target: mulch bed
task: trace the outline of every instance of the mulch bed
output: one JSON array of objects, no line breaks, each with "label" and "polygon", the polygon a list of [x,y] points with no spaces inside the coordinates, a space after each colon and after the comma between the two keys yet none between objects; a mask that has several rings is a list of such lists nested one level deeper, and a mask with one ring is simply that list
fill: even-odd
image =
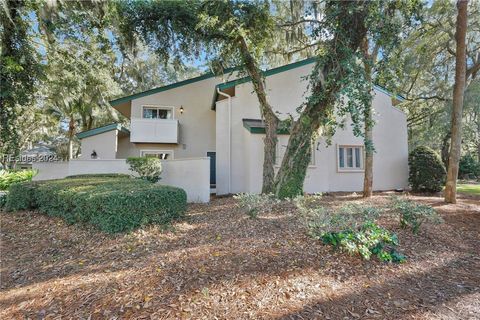
[{"label": "mulch bed", "polygon": [[[480,198],[462,196],[457,205],[445,205],[440,197],[414,196],[415,200],[433,205],[445,220],[444,224],[423,226],[419,236],[401,229],[393,218],[385,217],[380,223],[396,233],[400,240],[399,250],[407,256],[408,261],[400,265],[361,260],[338,252],[306,236],[304,225],[290,206],[253,220],[240,211],[232,198],[217,198],[207,205],[190,205],[186,219],[167,227],[152,226],[127,234],[110,236],[83,226],[68,226],[61,220],[31,212],[1,213],[1,254],[0,319],[20,318],[145,319],[480,319]],[[350,194],[336,194],[324,197],[325,205],[338,205],[346,201],[362,201],[358,196]],[[369,201],[376,205],[389,205],[389,195],[381,193]]]}]

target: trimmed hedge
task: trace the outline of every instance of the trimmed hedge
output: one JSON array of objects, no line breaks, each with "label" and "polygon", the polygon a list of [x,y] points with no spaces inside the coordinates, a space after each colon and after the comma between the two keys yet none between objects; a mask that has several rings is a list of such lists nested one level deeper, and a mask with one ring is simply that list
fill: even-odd
[{"label": "trimmed hedge", "polygon": [[437,192],[441,191],[444,185],[446,177],[446,171],[441,159],[440,156],[431,149],[427,147],[421,146],[413,150],[409,155],[409,165],[410,169],[409,176],[409,182],[414,192]]},{"label": "trimmed hedge", "polygon": [[59,180],[54,180],[30,183],[23,183],[12,186],[7,199],[6,210],[10,211],[32,209],[37,209],[41,212],[51,216],[61,217],[68,223],[89,223],[103,231],[113,233],[132,230],[146,224],[163,224],[180,217],[186,211],[186,194],[183,189],[155,184],[143,180],[124,177],[78,177]]}]

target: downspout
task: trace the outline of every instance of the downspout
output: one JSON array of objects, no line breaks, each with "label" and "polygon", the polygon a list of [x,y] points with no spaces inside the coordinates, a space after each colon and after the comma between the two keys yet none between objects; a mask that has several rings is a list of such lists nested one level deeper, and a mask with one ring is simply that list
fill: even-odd
[{"label": "downspout", "polygon": [[231,173],[232,169],[231,156],[231,135],[232,137],[231,130],[231,118],[232,114],[231,110],[232,110],[231,96],[223,92],[217,87],[217,93],[227,98],[228,100],[228,142],[229,146],[228,147],[228,162],[229,166],[228,177],[228,192],[230,195],[231,191]]}]

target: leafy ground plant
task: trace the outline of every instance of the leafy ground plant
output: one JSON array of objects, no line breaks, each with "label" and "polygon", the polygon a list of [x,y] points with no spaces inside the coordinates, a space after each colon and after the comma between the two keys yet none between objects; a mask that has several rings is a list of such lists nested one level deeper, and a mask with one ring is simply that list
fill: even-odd
[{"label": "leafy ground plant", "polygon": [[306,220],[309,235],[320,240],[324,243],[334,246],[335,248],[353,255],[358,254],[365,260],[369,260],[372,256],[376,256],[379,260],[383,261],[400,263],[405,261],[405,257],[396,250],[398,243],[398,239],[396,235],[375,223],[381,212],[378,208],[349,203],[337,209],[328,208],[323,206],[310,206],[311,200],[297,197],[294,201],[301,214]]},{"label": "leafy ground plant", "polygon": [[35,170],[30,170],[12,171],[0,170],[0,190],[7,190],[12,184],[21,182],[26,181],[31,181],[34,176],[36,175],[37,171]]},{"label": "leafy ground plant", "polygon": [[419,231],[421,226],[424,222],[439,223],[443,221],[434,208],[428,205],[420,204],[405,198],[394,197],[392,200],[393,202],[393,207],[399,214],[399,218],[400,224],[402,228],[410,228],[416,235]]},{"label": "leafy ground plant", "polygon": [[162,165],[160,159],[153,157],[129,157],[126,161],[129,166],[131,171],[135,172],[139,175],[140,179],[146,180],[150,182],[156,183],[161,179],[160,176],[162,172]]},{"label": "leafy ground plant", "polygon": [[246,214],[252,218],[257,218],[259,214],[268,213],[273,209],[275,205],[282,201],[278,199],[272,194],[259,194],[245,193],[241,193],[234,196],[234,199],[238,200],[238,205]]}]

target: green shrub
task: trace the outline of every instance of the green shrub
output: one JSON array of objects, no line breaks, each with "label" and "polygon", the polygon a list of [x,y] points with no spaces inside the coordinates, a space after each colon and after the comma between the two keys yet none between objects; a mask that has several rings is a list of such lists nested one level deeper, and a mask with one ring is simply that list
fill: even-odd
[{"label": "green shrub", "polygon": [[160,159],[153,157],[130,157],[125,161],[130,165],[130,170],[137,173],[140,178],[154,183],[159,181],[162,170],[162,167]]},{"label": "green shrub", "polygon": [[480,177],[480,162],[475,159],[471,154],[467,154],[463,156],[462,156],[459,163],[459,177],[463,179],[469,179],[476,178]]},{"label": "green shrub", "polygon": [[320,238],[325,244],[329,244],[352,255],[359,254],[364,260],[369,260],[373,254],[381,261],[400,263],[406,260],[405,256],[400,253],[395,249],[398,244],[398,239],[396,235],[372,222],[367,222],[355,230],[346,230],[338,232],[327,232],[320,234]]},{"label": "green shrub", "polygon": [[259,194],[245,193],[241,193],[234,196],[234,197],[238,202],[238,206],[248,215],[252,218],[256,218],[260,214],[267,213],[273,210],[274,206],[280,202],[273,194]]},{"label": "green shrub", "polygon": [[346,230],[355,230],[369,221],[374,221],[380,216],[380,212],[376,207],[367,206],[351,203],[346,204],[336,210],[322,206],[316,206],[310,207],[303,201],[300,202],[297,197],[294,201],[300,213],[306,220],[307,226],[311,234],[314,235],[331,232],[340,232]]},{"label": "green shrub", "polygon": [[350,203],[336,209],[329,208],[318,205],[318,198],[316,199],[301,197],[296,197],[294,201],[301,215],[306,219],[306,223],[309,235],[316,239],[322,240],[323,243],[331,245],[350,254],[358,254],[364,259],[368,260],[373,255],[377,256],[381,261],[401,262],[406,258],[395,250],[398,243],[396,235],[377,225],[375,221],[380,215],[380,210],[374,207]]},{"label": "green shrub", "polygon": [[147,224],[163,224],[181,216],[186,211],[186,194],[184,190],[174,187],[158,185],[138,179],[132,179],[128,177],[89,177],[85,178],[66,179],[45,181],[41,183],[24,183],[16,185],[10,191],[7,201],[7,210],[12,211],[16,210],[38,208],[39,211],[48,215],[61,217],[69,223],[89,223],[103,231],[110,233],[128,231]]},{"label": "green shrub", "polygon": [[35,170],[28,170],[12,171],[0,170],[0,190],[7,190],[12,184],[25,181],[31,181],[34,176],[36,175],[37,171]]},{"label": "green shrub", "polygon": [[7,198],[7,193],[0,192],[0,209],[3,209],[5,207]]},{"label": "green shrub", "polygon": [[23,182],[14,184],[10,186],[6,201],[5,206],[6,211],[10,211],[27,210],[36,208],[35,196],[34,193],[35,189],[41,182]]},{"label": "green shrub", "polygon": [[445,168],[441,160],[440,156],[431,149],[427,147],[418,147],[409,154],[409,165],[410,169],[409,178],[409,182],[414,192],[437,192],[441,191],[445,182],[446,174]]},{"label": "green shrub", "polygon": [[418,204],[413,201],[406,199],[397,198],[393,198],[393,205],[394,209],[398,211],[399,215],[400,224],[402,228],[411,228],[413,233],[418,233],[421,226],[424,222],[428,222],[439,223],[443,221],[434,208],[428,205]]},{"label": "green shrub", "polygon": [[72,175],[65,177],[68,178],[72,179],[83,178],[129,178],[131,177],[127,174],[115,173],[105,173],[103,174],[88,174]]}]

